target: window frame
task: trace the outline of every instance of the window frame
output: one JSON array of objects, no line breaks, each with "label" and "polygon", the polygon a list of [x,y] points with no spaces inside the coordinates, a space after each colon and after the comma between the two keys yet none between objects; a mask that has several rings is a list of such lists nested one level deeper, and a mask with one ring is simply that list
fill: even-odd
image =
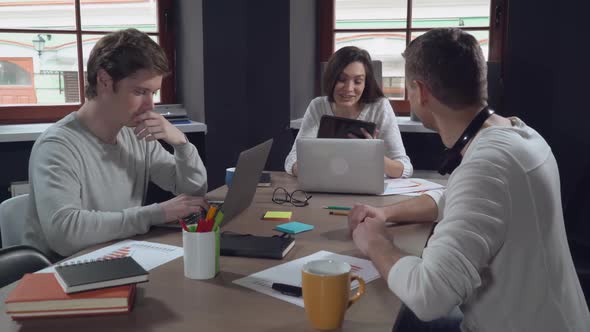
[{"label": "window frame", "polygon": [[[424,32],[433,28],[412,28],[412,10],[413,0],[407,0],[407,16],[405,28],[373,29],[335,29],[335,0],[318,0],[318,29],[319,63],[328,61],[329,57],[334,53],[335,45],[335,36],[337,33],[366,32],[388,32],[390,33],[401,32],[406,34],[406,46],[411,40],[411,36],[412,32]],[[505,52],[505,36],[507,29],[508,0],[490,0],[490,26],[464,27],[460,28],[466,31],[474,31],[489,30],[488,59],[488,63],[500,63],[500,77],[504,77],[504,70],[503,59]],[[389,98],[391,104],[397,115],[410,115],[410,108],[406,91],[404,94],[404,99],[395,99]],[[316,81],[317,91],[321,91],[321,83],[319,77]]]},{"label": "window frame", "polygon": [[[80,102],[76,104],[41,105],[27,105],[19,106],[15,105],[5,106],[0,105],[0,124],[51,123],[80,108],[84,100],[84,89],[85,85],[84,74],[82,35],[103,35],[113,31],[81,30],[81,17],[80,0],[74,0],[75,12],[75,29],[71,30],[47,29],[12,29],[0,28],[0,33],[32,33],[51,34],[64,33],[76,36],[78,63],[78,77]],[[162,104],[171,104],[176,102],[176,93],[175,78],[176,74],[175,55],[175,25],[172,17],[173,9],[173,0],[157,0],[157,32],[145,32],[151,36],[158,36],[160,45],[164,50],[167,56],[170,70],[170,74],[164,77],[160,95]]]}]

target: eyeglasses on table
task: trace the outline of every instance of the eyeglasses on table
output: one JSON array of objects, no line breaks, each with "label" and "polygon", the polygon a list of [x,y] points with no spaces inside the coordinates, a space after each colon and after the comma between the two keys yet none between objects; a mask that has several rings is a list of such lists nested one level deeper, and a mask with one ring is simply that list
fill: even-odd
[{"label": "eyeglasses on table", "polygon": [[273,192],[272,200],[274,203],[281,204],[289,203],[297,207],[303,207],[309,205],[308,201],[313,197],[302,190],[296,190],[290,193],[286,189],[282,187],[277,187]]}]

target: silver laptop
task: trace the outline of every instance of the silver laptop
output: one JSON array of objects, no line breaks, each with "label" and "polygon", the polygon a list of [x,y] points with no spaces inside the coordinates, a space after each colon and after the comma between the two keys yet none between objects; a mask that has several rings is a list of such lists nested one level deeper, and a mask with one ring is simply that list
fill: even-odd
[{"label": "silver laptop", "polygon": [[268,157],[274,139],[270,139],[250,149],[244,151],[240,153],[232,181],[220,210],[223,213],[224,217],[220,227],[228,223],[250,205],[256,192],[257,186]]},{"label": "silver laptop", "polygon": [[321,192],[367,194],[380,194],[384,192],[384,141],[376,139],[329,139],[308,138],[296,140],[298,173],[298,188],[306,191]]},{"label": "silver laptop", "polygon": [[[273,138],[245,151],[240,153],[239,157],[231,185],[223,201],[208,201],[211,203],[222,204],[220,210],[225,215],[220,227],[226,224],[251,204],[256,191],[257,186],[270,151],[273,142]],[[157,227],[178,228],[182,227],[178,222],[173,222],[169,223],[156,225]],[[192,217],[199,219],[200,213]]]}]

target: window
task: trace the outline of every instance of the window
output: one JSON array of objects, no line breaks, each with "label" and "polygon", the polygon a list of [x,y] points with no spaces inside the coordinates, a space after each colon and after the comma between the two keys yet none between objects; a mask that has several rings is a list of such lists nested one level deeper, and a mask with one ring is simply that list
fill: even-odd
[{"label": "window", "polygon": [[365,49],[370,53],[373,60],[380,60],[382,64],[383,88],[385,94],[392,102],[397,114],[409,114],[409,105],[406,100],[404,62],[401,54],[410,41],[430,29],[440,27],[458,27],[473,35],[479,42],[488,61],[501,63],[502,45],[505,21],[502,9],[508,0],[339,0],[319,0],[320,27],[319,31],[320,49],[320,62],[325,61],[339,48],[352,45]]},{"label": "window", "polygon": [[128,28],[136,28],[147,33],[164,48],[168,56],[172,74],[164,78],[161,91],[155,100],[167,103],[174,103],[174,34],[168,20],[173,1],[169,0],[0,0],[0,124],[42,122],[52,122],[79,108],[84,98],[85,67],[91,50],[100,38],[111,31]]}]

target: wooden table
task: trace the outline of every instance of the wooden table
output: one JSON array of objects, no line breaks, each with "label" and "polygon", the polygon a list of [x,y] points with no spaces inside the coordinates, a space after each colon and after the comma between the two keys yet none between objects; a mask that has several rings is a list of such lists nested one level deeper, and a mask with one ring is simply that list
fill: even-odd
[{"label": "wooden table", "polygon": [[[191,280],[184,277],[182,259],[177,259],[150,271],[150,282],[139,285],[134,309],[130,314],[108,316],[31,320],[21,323],[13,321],[5,314],[4,301],[8,293],[15,287],[16,282],[0,289],[0,331],[60,331],[120,331],[254,331],[261,332],[314,331],[309,325],[303,308],[234,284],[234,280],[273,266],[323,250],[341,254],[362,257],[349,236],[346,217],[329,215],[327,210],[320,208],[325,205],[351,205],[355,202],[359,202],[382,206],[408,198],[404,196],[369,196],[324,194],[314,193],[307,207],[294,207],[288,204],[278,205],[271,201],[272,193],[277,186],[285,187],[290,191],[296,189],[296,179],[282,173],[272,173],[272,188],[258,188],[252,205],[222,229],[259,235],[273,235],[277,233],[271,229],[280,222],[259,220],[266,210],[292,210],[294,220],[316,225],[314,230],[296,235],[296,243],[293,249],[282,261],[276,260],[235,257],[220,257],[220,272],[214,279],[203,281]],[[390,331],[400,308],[400,301],[388,288],[385,280],[380,278],[368,284],[364,297],[349,309],[345,317],[342,331]],[[396,244],[406,251],[420,256],[433,224],[415,224],[389,228]],[[155,228],[148,233],[133,239],[182,246],[181,231]],[[224,198],[226,187],[221,187],[207,194],[210,199]],[[90,252],[101,246],[83,252]],[[444,180],[432,179],[439,182]]]}]

